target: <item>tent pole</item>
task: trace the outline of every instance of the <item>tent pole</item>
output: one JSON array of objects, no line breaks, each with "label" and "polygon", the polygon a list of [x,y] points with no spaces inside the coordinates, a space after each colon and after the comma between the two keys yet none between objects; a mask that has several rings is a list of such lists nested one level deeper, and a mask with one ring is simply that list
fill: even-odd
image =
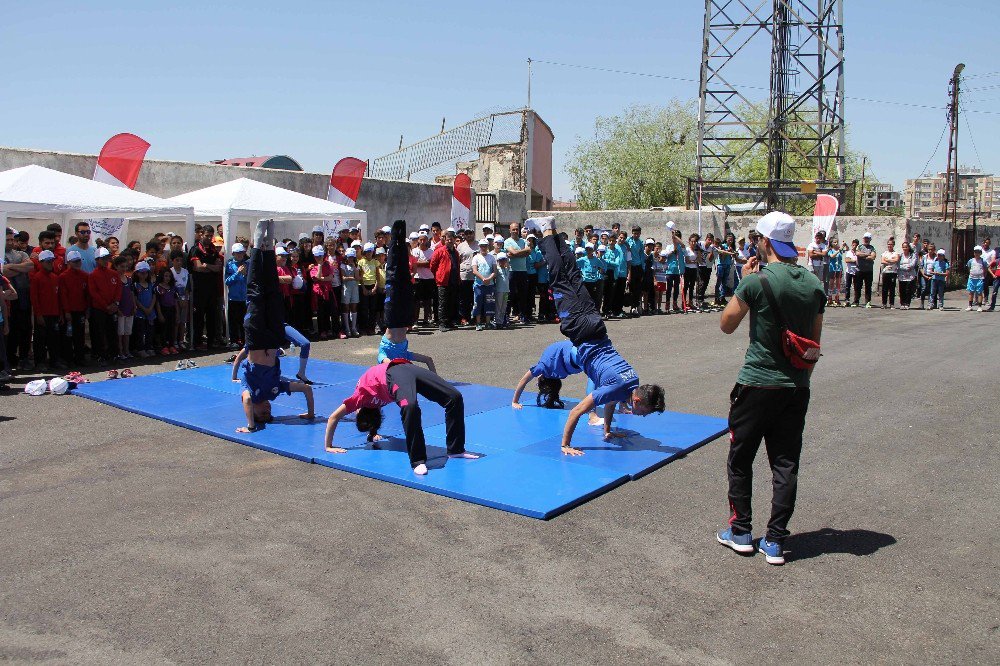
[{"label": "tent pole", "polygon": [[7,214],[4,212],[0,212],[0,225],[3,229],[4,233],[3,239],[0,243],[0,266],[5,262],[6,249],[6,242]]},{"label": "tent pole", "polygon": [[[193,336],[193,323],[194,319],[193,312],[194,308],[193,287],[194,280],[188,267],[189,273],[188,280],[188,284],[192,292],[189,299],[187,311],[188,317],[187,328],[188,340],[189,346],[193,349],[194,345]],[[193,212],[185,216],[185,242],[189,251],[194,249],[193,242],[195,234],[195,218]],[[190,267],[189,254],[185,257],[184,265]]]},{"label": "tent pole", "polygon": [[230,212],[227,212],[222,215],[223,237],[223,254],[224,258],[223,277],[223,315],[224,313],[223,329],[225,332],[225,340],[230,340],[229,320],[228,316],[229,312],[228,297],[229,288],[225,281],[225,266],[230,255],[229,250],[231,246],[232,231],[231,226],[233,219]]}]

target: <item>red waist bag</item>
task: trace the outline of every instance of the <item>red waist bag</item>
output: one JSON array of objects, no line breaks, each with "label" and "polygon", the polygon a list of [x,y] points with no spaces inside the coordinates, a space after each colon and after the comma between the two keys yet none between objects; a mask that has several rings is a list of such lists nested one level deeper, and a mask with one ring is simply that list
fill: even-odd
[{"label": "red waist bag", "polygon": [[789,330],[766,277],[760,274],[762,288],[781,331],[780,335],[783,353],[794,368],[805,370],[812,369],[820,357],[820,344],[812,339],[799,335]]}]

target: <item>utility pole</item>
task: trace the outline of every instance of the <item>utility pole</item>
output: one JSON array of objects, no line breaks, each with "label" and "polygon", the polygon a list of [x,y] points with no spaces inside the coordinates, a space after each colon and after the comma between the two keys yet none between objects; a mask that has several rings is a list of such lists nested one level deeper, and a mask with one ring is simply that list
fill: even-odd
[{"label": "utility pole", "polygon": [[864,207],[865,195],[865,173],[867,156],[863,156],[862,161],[861,171],[860,188],[859,205],[857,210],[859,215],[864,215],[865,213]]},{"label": "utility pole", "polygon": [[955,67],[949,86],[949,102],[947,116],[949,124],[949,142],[948,146],[945,191],[942,213],[942,219],[947,221],[950,207],[952,211],[953,224],[957,225],[957,209],[959,188],[958,167],[958,138],[960,78],[965,65],[961,63]]},{"label": "utility pole", "polygon": [[532,72],[532,59],[528,57],[527,62],[528,75],[527,88],[527,104],[526,108],[531,110],[531,94]]},{"label": "utility pole", "polygon": [[973,239],[973,244],[975,245],[978,239],[977,224],[977,214],[979,205],[977,191],[977,180],[974,176],[972,180],[972,217]]}]

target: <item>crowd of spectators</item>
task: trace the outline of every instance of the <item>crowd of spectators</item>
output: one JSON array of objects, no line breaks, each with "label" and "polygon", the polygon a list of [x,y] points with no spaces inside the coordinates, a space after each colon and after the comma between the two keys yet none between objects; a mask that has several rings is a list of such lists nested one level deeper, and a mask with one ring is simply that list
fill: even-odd
[{"label": "crowd of spectators", "polygon": [[[133,240],[123,247],[115,236],[93,242],[88,222],[76,223],[66,248],[59,243],[63,229],[51,223],[32,243],[27,233],[7,229],[0,302],[2,325],[0,382],[15,373],[60,371],[92,364],[106,366],[139,357],[172,356],[187,350],[239,349],[243,344],[243,319],[246,312],[247,239],[239,238],[228,248],[223,247],[221,226],[198,226],[194,239],[159,232],[145,244]],[[515,222],[504,230],[484,226],[480,237],[472,230],[443,229],[440,224],[423,225],[409,236],[416,303],[414,325],[443,331],[460,327],[478,331],[560,321],[548,287],[548,271],[535,237]],[[566,239],[575,253],[586,289],[606,319],[703,312],[723,307],[741,279],[742,266],[756,253],[757,239],[752,231],[746,238],[685,235],[669,222],[666,243],[642,235],[642,228],[577,229]],[[366,241],[355,226],[328,238],[318,226],[309,234],[283,240],[276,248],[280,287],[285,295],[287,322],[313,340],[324,340],[382,334],[388,226]],[[945,280],[952,269],[943,251],[917,236],[897,249],[893,238],[881,254],[871,245],[871,233],[843,244],[819,232],[804,252],[807,264],[825,286],[830,306],[871,307],[873,283],[881,285],[881,307],[895,307],[898,288],[900,309],[943,307]],[[968,262],[969,309],[983,309],[992,285],[988,311],[995,308],[1000,268],[988,237]]]}]

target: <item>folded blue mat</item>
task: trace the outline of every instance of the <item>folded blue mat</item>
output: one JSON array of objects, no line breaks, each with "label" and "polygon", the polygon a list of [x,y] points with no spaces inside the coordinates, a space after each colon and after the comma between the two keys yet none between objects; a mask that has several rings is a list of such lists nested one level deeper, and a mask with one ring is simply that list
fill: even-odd
[{"label": "folded blue mat", "polygon": [[[313,359],[309,365],[309,376],[314,382],[317,419],[309,423],[296,417],[306,409],[302,395],[282,395],[272,402],[273,423],[256,433],[235,433],[246,422],[239,399],[240,385],[231,381],[231,367],[225,364],[127,379],[80,384],[73,394],[139,414],[277,454],[535,518],[549,519],[634,478],[638,478],[722,435],[727,429],[726,419],[673,412],[642,417],[616,415],[616,428],[629,433],[626,438],[604,442],[601,427],[590,427],[583,418],[572,440],[586,455],[574,458],[560,453],[561,434],[572,400],[565,410],[548,410],[534,406],[534,395],[525,394],[521,411],[510,408],[513,390],[456,382],[466,402],[466,450],[484,454],[479,460],[448,459],[445,450],[444,409],[427,401],[422,402],[422,416],[428,447],[428,476],[416,476],[409,467],[398,408],[385,407],[381,433],[389,439],[372,445],[347,418],[339,424],[334,443],[349,450],[347,454],[329,454],[323,448],[326,418],[352,391],[365,367]],[[285,376],[294,374],[296,359],[284,361]]]}]

